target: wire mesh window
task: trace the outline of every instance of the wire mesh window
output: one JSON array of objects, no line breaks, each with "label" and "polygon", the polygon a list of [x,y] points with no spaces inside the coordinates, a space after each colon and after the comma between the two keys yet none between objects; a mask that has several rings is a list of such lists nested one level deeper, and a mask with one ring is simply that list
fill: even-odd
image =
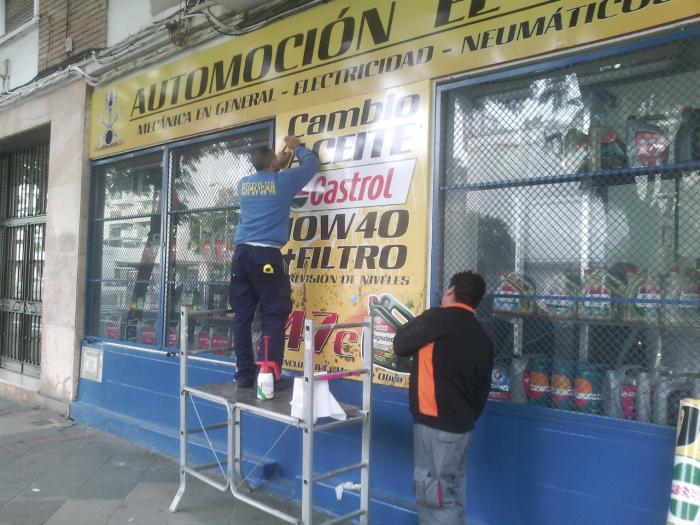
[{"label": "wire mesh window", "polygon": [[[234,193],[237,180],[253,171],[248,159],[251,148],[270,144],[270,127],[263,127],[220,139],[164,148],[168,163],[163,167],[163,151],[99,165],[94,168],[92,225],[89,255],[87,335],[145,345],[174,347],[178,344],[180,304],[188,304],[197,308],[228,309],[228,287],[234,227],[237,223],[237,206]],[[231,346],[228,321],[216,325],[195,328],[200,347],[215,349]],[[167,195],[167,203],[160,202],[162,195]],[[167,180],[167,188],[162,188],[163,180]]]},{"label": "wire mesh window", "polygon": [[445,284],[454,272],[474,267],[487,281],[488,292],[478,311],[498,350],[491,398],[668,425],[674,424],[680,396],[700,396],[700,224],[700,40],[693,37],[638,51],[582,63],[551,71],[448,90],[443,97],[442,154],[443,252],[442,279]]},{"label": "wire mesh window", "polygon": [[[250,151],[256,147],[267,146],[270,141],[269,129],[262,129],[244,135],[181,148],[172,152],[170,180],[171,193],[169,210],[170,224],[170,254],[167,284],[167,346],[175,346],[179,332],[179,306],[186,304],[202,309],[227,309],[234,228],[238,222],[238,207],[235,191],[238,180],[255,172],[250,161]],[[211,348],[214,352],[231,346],[230,322],[226,320],[215,321],[196,327],[194,335],[198,349]]]},{"label": "wire mesh window", "polygon": [[88,300],[90,316],[88,333],[113,339],[156,344],[160,292],[161,242],[161,203],[163,171],[161,152],[100,166],[95,172],[94,203],[90,249],[90,269],[88,279]]}]

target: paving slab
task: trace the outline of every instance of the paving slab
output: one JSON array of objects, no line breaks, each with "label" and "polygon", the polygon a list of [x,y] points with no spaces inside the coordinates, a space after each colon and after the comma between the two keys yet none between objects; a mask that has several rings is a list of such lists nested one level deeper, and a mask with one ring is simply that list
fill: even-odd
[{"label": "paving slab", "polygon": [[[175,460],[76,423],[49,411],[0,397],[0,525],[280,525],[284,522],[233,498],[229,492],[221,492],[189,476],[187,488],[176,513],[169,513],[169,507],[179,487],[179,466]],[[249,495],[287,513],[300,516],[300,509],[295,503],[257,490]]]}]

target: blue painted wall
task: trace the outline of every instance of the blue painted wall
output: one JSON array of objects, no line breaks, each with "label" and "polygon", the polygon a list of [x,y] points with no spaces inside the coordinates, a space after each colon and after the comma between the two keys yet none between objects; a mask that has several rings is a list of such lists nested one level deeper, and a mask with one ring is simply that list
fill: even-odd
[{"label": "blue painted wall", "polygon": [[[609,524],[664,525],[668,503],[673,459],[673,429],[506,403],[490,402],[472,441],[468,471],[468,522],[477,525],[558,525]],[[178,358],[104,347],[103,383],[80,379],[78,398],[71,408],[72,418],[174,457],[178,455]],[[412,458],[411,425],[405,390],[378,386],[374,388],[372,458],[372,524],[413,524],[417,522],[412,497]],[[265,488],[288,498],[300,499],[301,437],[298,430],[289,429],[261,468],[250,477],[257,484],[264,480]],[[316,469],[320,471],[359,461],[359,429],[346,429],[317,437]],[[285,427],[250,416],[244,420],[244,441],[247,459],[245,472],[258,462]],[[334,497],[334,486],[348,477],[315,486],[315,504],[339,514],[357,507],[356,495],[347,495],[340,504]],[[190,365],[192,385],[232,379],[229,369],[205,364]],[[336,397],[343,401],[360,402],[359,383],[338,380],[333,387]],[[198,402],[199,416],[208,423],[225,421],[225,410],[205,402]],[[204,464],[214,461],[204,445],[195,448],[193,459]],[[225,448],[225,435],[220,430],[213,439],[222,452]],[[191,425],[197,421],[192,413]]]}]

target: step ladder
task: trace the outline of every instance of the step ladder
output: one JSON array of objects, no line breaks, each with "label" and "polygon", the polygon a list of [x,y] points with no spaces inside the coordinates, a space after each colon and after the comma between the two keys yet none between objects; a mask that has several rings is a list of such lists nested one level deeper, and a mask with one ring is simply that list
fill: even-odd
[{"label": "step ladder", "polygon": [[[189,325],[195,318],[203,322],[208,318],[233,318],[226,310],[191,311],[188,307],[181,307],[180,356],[180,485],[170,507],[170,512],[175,512],[186,489],[187,474],[223,492],[230,491],[234,497],[286,522],[298,525],[313,525],[313,491],[315,483],[360,470],[360,486],[359,509],[326,521],[322,525],[329,525],[355,519],[362,525],[369,524],[369,505],[372,377],[371,349],[373,336],[371,318],[366,316],[363,322],[316,325],[312,320],[306,320],[304,327],[304,357],[302,418],[291,416],[292,389],[276,393],[273,400],[263,401],[257,399],[253,388],[239,389],[234,381],[197,386],[189,385],[188,362],[200,360],[231,367],[231,362],[199,357],[193,354],[210,352],[212,349],[189,349]],[[301,518],[285,513],[262,502],[239,490],[245,479],[242,475],[243,448],[242,429],[242,414],[252,414],[284,424],[302,431],[302,477]],[[316,332],[320,329],[326,330],[362,328],[361,344],[363,368],[349,371],[314,373],[314,343]],[[314,473],[314,434],[341,427],[360,424],[362,429],[360,462],[326,472]],[[341,404],[348,418],[341,421],[314,420],[314,394],[316,382],[337,380],[359,375],[362,381],[362,406]],[[190,435],[202,434],[216,461],[205,465],[191,465],[189,459]],[[226,410],[226,420],[204,426],[194,403],[197,399],[220,405]],[[223,428],[227,430],[226,458],[220,458],[207,432]],[[199,425],[193,428],[188,427],[190,403],[194,409]],[[214,477],[206,472],[217,468],[221,475]]]}]

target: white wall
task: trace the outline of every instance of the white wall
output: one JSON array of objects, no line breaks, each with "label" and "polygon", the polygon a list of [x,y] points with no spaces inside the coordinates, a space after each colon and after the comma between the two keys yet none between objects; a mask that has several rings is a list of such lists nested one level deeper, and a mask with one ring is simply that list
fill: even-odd
[{"label": "white wall", "polygon": [[153,19],[151,12],[151,2],[147,0],[108,0],[107,37],[107,46],[110,47],[118,43],[131,35],[135,34],[152,23]]},{"label": "white wall", "polygon": [[0,36],[0,69],[5,59],[10,59],[11,63],[10,68],[10,83],[7,89],[13,89],[30,81],[36,76],[38,69],[39,31],[38,23],[36,22],[25,30],[5,41]]}]

